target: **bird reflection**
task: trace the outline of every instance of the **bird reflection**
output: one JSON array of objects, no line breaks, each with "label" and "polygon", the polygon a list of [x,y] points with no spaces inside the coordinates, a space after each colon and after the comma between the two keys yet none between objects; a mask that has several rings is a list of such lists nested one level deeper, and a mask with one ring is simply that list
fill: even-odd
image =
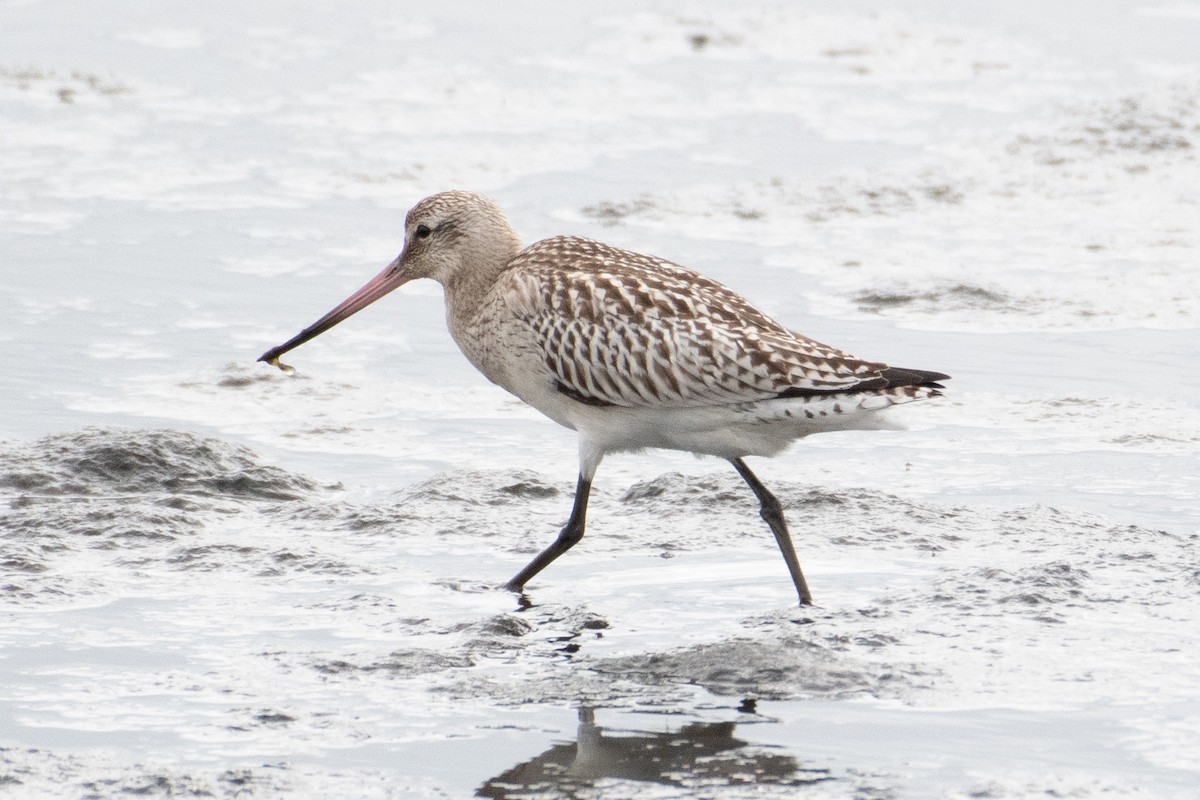
[{"label": "bird reflection", "polygon": [[795,758],[763,745],[753,745],[734,737],[735,722],[692,722],[673,732],[624,731],[609,734],[596,725],[593,708],[580,708],[577,742],[560,744],[484,783],[475,793],[480,798],[559,798],[596,797],[593,785],[602,778],[610,789],[612,780],[660,784],[684,789],[702,787],[710,790],[721,786],[768,785],[779,787],[798,787],[832,779],[828,770],[803,768]]}]

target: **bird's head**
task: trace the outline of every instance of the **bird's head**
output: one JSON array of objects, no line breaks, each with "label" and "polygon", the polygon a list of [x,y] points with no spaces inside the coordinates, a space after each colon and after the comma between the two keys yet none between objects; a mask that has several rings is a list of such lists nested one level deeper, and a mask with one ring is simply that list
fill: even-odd
[{"label": "bird's head", "polygon": [[519,241],[499,207],[488,199],[473,193],[461,191],[448,191],[425,198],[409,211],[405,221],[404,246],[400,255],[390,267],[396,268],[405,281],[420,278],[431,278],[447,286],[457,283],[474,272],[487,271],[489,266],[506,263],[519,251]]},{"label": "bird's head", "polygon": [[325,331],[408,282],[420,278],[431,278],[450,288],[471,283],[473,279],[487,281],[520,250],[519,241],[500,209],[491,201],[479,195],[463,191],[449,191],[427,197],[411,209],[406,216],[403,248],[399,256],[360,289],[289,341],[265,352],[258,360],[277,365],[280,356]]}]

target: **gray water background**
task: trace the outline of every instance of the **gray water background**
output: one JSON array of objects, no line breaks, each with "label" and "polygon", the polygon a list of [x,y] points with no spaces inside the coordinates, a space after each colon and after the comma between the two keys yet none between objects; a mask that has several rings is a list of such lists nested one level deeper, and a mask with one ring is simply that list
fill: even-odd
[{"label": "gray water background", "polygon": [[[184,5],[9,2],[0,6],[0,437],[0,609],[0,794],[13,797],[150,796],[1003,797],[1195,797],[1200,748],[1197,662],[1200,510],[1197,196],[1200,135],[1200,12],[1190,3],[831,4],[518,4]],[[552,537],[569,512],[575,438],[475,375],[445,333],[438,287],[414,284],[292,355],[299,374],[286,377],[253,359],[317,317],[396,255],[403,211],[424,194],[457,186],[495,196],[526,240],[572,232],[668,257],[723,280],[796,329],[862,356],[954,375],[946,399],[896,413],[909,430],[820,436],[754,468],[784,501],[819,607],[795,610],[786,571],[744,488],[724,464],[666,452],[614,457],[601,467],[587,540],[538,579],[526,609],[495,588]]]}]

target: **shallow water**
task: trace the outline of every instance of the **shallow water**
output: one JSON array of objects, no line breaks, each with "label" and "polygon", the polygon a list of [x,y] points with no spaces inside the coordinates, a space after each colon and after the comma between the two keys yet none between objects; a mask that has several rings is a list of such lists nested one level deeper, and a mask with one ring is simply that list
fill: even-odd
[{"label": "shallow water", "polygon": [[[329,12],[268,3],[230,9],[128,3],[99,18],[80,3],[7,3],[0,28],[0,282],[0,369],[6,377],[0,456],[0,796],[689,797],[1193,797],[1199,776],[1200,423],[1197,334],[1200,318],[1195,186],[1200,185],[1200,16],[1187,4],[925,4],[887,12],[868,4],[610,4],[598,10],[548,4],[427,6],[365,3]],[[860,355],[953,374],[945,399],[897,411],[908,430],[819,436],[754,467],[784,502],[818,606],[797,610],[786,571],[744,485],[723,463],[660,452],[609,458],[599,473],[586,540],[531,584],[528,603],[496,590],[565,522],[575,481],[575,439],[474,374],[445,333],[437,287],[414,285],[290,355],[298,374],[287,377],[253,359],[316,318],[395,255],[402,212],[423,195],[453,186],[492,193],[528,240],[568,231],[663,255],[726,281],[797,329]]]}]

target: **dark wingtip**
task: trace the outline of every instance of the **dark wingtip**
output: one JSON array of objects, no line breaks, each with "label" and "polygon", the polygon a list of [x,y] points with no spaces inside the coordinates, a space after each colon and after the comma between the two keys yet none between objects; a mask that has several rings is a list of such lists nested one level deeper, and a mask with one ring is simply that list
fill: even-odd
[{"label": "dark wingtip", "polygon": [[880,377],[887,381],[887,387],[910,386],[918,386],[939,389],[945,388],[939,381],[949,380],[950,376],[940,372],[889,367],[880,372]]},{"label": "dark wingtip", "polygon": [[[839,394],[850,394],[860,392],[874,392],[898,387],[913,386],[937,390],[946,388],[938,381],[951,379],[948,375],[939,372],[888,367],[883,369],[874,376],[857,384],[822,389],[791,387],[777,394],[776,398],[781,399]],[[935,392],[930,396],[939,396],[940,392]]]}]

